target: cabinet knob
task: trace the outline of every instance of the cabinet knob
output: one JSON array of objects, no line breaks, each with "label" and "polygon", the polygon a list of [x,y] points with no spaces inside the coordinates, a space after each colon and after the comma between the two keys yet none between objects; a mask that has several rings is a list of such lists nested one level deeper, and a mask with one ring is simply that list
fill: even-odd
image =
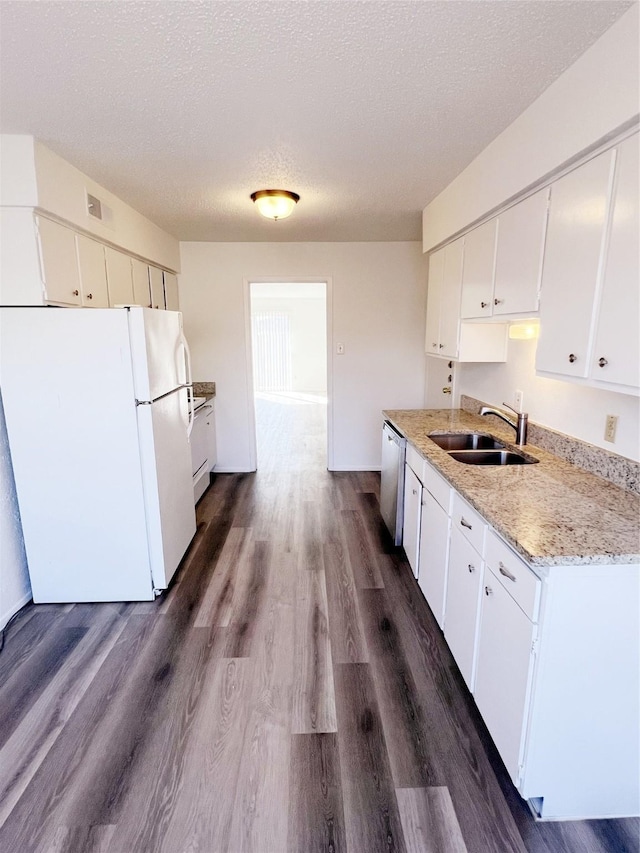
[{"label": "cabinet knob", "polygon": [[73,296],[77,296],[79,295],[79,291],[76,289],[77,290],[73,290],[72,293]]},{"label": "cabinet knob", "polygon": [[93,296],[92,293],[88,293],[90,294],[87,294],[87,298],[90,300],[92,300]]},{"label": "cabinet knob", "polygon": [[432,345],[433,348],[437,348],[437,343],[435,342],[433,342]]},{"label": "cabinet knob", "polygon": [[473,573],[475,570],[475,566],[472,564],[468,564],[468,569],[469,573]]},{"label": "cabinet knob", "polygon": [[608,363],[607,359],[603,357],[602,357],[598,360],[598,364],[601,368],[605,367]]},{"label": "cabinet knob", "polygon": [[413,489],[412,492],[413,495],[417,495],[417,490],[415,489]]},{"label": "cabinet knob", "polygon": [[494,298],[494,305],[497,306],[500,304],[501,304],[505,301],[502,299]]},{"label": "cabinet knob", "polygon": [[575,354],[571,353],[570,355],[569,353],[568,359],[570,363],[574,363],[577,359],[577,357]]},{"label": "cabinet knob", "polygon": [[488,303],[483,301],[481,301],[481,308],[486,308],[488,305]]},{"label": "cabinet knob", "polygon": [[439,348],[442,349],[443,349],[445,345],[441,343],[440,345],[439,343]]},{"label": "cabinet knob", "polygon": [[492,589],[489,586],[485,586],[485,594],[487,597],[492,595],[493,593]]},{"label": "cabinet knob", "polygon": [[442,393],[445,394],[451,394],[451,387],[449,386],[444,386],[442,389]]}]

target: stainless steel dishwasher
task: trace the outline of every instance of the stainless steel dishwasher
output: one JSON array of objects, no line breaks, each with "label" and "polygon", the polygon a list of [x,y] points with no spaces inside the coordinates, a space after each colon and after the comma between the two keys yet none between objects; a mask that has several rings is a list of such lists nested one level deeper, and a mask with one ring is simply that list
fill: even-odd
[{"label": "stainless steel dishwasher", "polygon": [[383,519],[394,540],[395,545],[402,545],[404,480],[406,445],[406,439],[386,420],[383,425],[382,438],[381,471],[380,508]]}]

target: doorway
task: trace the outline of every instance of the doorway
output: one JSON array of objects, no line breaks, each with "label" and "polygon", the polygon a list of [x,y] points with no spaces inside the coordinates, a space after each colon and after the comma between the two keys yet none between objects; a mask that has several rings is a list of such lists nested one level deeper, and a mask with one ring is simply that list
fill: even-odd
[{"label": "doorway", "polygon": [[329,460],[328,445],[329,373],[328,367],[327,324],[328,281],[254,281],[249,283],[249,312],[251,332],[251,363],[256,467],[262,471],[271,469],[303,471],[327,469]]}]

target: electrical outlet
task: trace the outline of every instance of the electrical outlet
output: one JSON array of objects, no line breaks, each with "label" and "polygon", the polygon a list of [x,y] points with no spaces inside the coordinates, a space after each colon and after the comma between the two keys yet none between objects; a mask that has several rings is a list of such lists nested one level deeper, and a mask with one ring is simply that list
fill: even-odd
[{"label": "electrical outlet", "polygon": [[617,424],[618,417],[613,415],[607,415],[606,419],[604,437],[605,440],[609,442],[615,442],[615,439]]},{"label": "electrical outlet", "polygon": [[520,390],[516,390],[514,393],[514,407],[518,412],[522,412],[523,400],[523,392]]}]

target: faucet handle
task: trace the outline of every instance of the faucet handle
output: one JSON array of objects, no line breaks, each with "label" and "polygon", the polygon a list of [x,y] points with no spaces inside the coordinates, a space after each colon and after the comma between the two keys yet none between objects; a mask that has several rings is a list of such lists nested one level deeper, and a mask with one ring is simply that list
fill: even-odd
[{"label": "faucet handle", "polygon": [[524,413],[519,411],[511,406],[505,402],[502,403],[505,407],[513,412],[518,415],[525,415],[528,413]]}]

